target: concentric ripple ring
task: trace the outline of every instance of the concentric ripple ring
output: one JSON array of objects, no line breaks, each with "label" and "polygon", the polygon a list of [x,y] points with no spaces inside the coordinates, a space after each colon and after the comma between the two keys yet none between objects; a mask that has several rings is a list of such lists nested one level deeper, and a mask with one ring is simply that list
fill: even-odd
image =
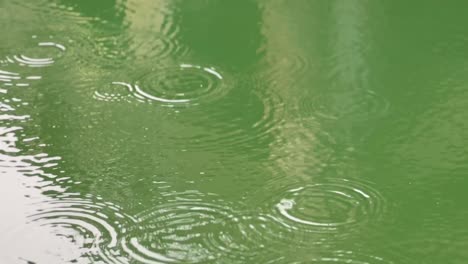
[{"label": "concentric ripple ring", "polygon": [[175,106],[178,105],[196,105],[203,101],[216,99],[221,96],[226,92],[226,88],[223,84],[223,75],[213,68],[187,64],[182,64],[177,66],[153,71],[141,77],[134,86],[133,95],[142,101],[151,102],[157,102],[162,104]]},{"label": "concentric ripple ring", "polygon": [[178,196],[173,200],[144,211],[136,215],[136,224],[128,227],[128,234],[121,242],[121,247],[130,257],[142,263],[200,263],[215,262],[228,259],[246,260],[254,256],[253,245],[246,245],[239,228],[239,222],[242,214],[227,203],[217,199],[213,200],[204,198],[184,197]]},{"label": "concentric ripple ring", "polygon": [[74,243],[85,249],[84,253],[88,258],[101,261],[105,263],[120,263],[123,258],[119,248],[120,236],[125,233],[124,226],[132,225],[136,221],[133,217],[124,213],[121,208],[111,203],[99,201],[100,200],[77,198],[66,198],[58,200],[51,201],[42,204],[42,208],[38,213],[29,216],[30,221],[46,226],[54,227],[57,235],[70,237]]},{"label": "concentric ripple ring", "polygon": [[370,189],[368,185],[357,184],[351,181],[344,179],[325,183],[319,183],[303,186],[297,188],[289,189],[278,202],[276,205],[277,212],[283,217],[283,220],[310,228],[320,230],[332,229],[347,225],[365,222],[370,218],[379,216],[382,212],[383,198],[375,190]]},{"label": "concentric ripple ring", "polygon": [[324,180],[309,184],[298,183],[282,187],[276,191],[269,185],[269,190],[274,194],[266,200],[260,199],[259,209],[260,213],[256,211],[242,218],[239,224],[245,239],[251,241],[252,244],[265,245],[273,243],[279,247],[296,249],[301,248],[308,248],[312,245],[328,245],[359,232],[364,228],[371,228],[378,225],[386,214],[387,202],[382,194],[373,187],[371,183],[360,180],[338,178]]}]

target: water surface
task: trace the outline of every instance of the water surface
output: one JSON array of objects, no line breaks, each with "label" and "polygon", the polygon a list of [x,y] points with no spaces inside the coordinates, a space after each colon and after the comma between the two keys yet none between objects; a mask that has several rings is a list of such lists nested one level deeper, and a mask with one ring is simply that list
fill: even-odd
[{"label": "water surface", "polygon": [[467,203],[468,125],[468,58],[467,3],[382,1],[180,0],[79,0],[0,1],[0,128],[0,264],[123,263],[466,263],[468,259],[468,211]]}]

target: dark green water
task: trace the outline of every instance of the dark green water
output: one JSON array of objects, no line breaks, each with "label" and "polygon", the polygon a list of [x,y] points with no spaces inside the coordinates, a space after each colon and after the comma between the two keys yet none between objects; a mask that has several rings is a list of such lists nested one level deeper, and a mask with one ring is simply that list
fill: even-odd
[{"label": "dark green water", "polygon": [[0,0],[0,264],[127,263],[407,263],[468,263],[468,15],[468,4],[461,1],[415,1],[209,0]]}]

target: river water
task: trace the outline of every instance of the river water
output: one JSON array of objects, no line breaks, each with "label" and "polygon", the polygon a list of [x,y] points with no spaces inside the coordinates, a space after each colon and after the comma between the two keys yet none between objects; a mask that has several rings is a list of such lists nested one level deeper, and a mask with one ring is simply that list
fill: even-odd
[{"label": "river water", "polygon": [[468,4],[457,1],[382,1],[242,0],[230,1],[208,0],[0,0],[0,264],[129,263],[409,263],[468,263],[468,133]]}]

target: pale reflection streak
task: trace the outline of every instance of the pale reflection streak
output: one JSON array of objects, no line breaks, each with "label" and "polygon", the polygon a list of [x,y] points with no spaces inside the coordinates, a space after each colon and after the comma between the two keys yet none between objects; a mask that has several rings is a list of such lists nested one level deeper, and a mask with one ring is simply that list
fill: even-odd
[{"label": "pale reflection streak", "polygon": [[[369,62],[367,58],[369,47],[372,43],[368,34],[364,29],[367,25],[366,8],[362,2],[331,1],[330,24],[322,25],[325,29],[333,32],[325,54],[310,41],[311,36],[303,37],[304,32],[320,35],[320,26],[299,30],[291,30],[298,26],[314,24],[310,15],[307,22],[294,20],[295,14],[304,10],[295,10],[293,5],[286,5],[281,8],[269,10],[269,3],[264,6],[264,26],[262,31],[266,38],[265,51],[265,61],[275,61],[274,56],[295,56],[306,62],[307,67],[297,67],[297,71],[291,72],[290,64],[271,64],[260,71],[277,73],[269,83],[268,89],[273,89],[283,97],[288,111],[283,121],[275,130],[277,140],[270,144],[270,160],[274,165],[270,165],[271,174],[275,176],[268,185],[268,193],[280,189],[274,198],[278,201],[275,208],[280,215],[280,220],[314,227],[313,231],[329,235],[335,232],[334,239],[344,239],[366,224],[377,222],[385,211],[386,201],[381,195],[379,191],[372,188],[372,184],[361,184],[361,175],[355,175],[354,161],[346,156],[354,150],[351,146],[341,153],[336,151],[337,137],[341,144],[351,141],[351,128],[343,117],[355,118],[352,108],[369,92]],[[305,112],[298,108],[298,103],[308,99],[312,102],[323,104],[326,114],[335,118],[324,120],[318,117],[316,112]],[[304,202],[304,194],[292,196],[281,190],[285,186],[295,187],[300,186],[313,186],[309,203]],[[344,175],[342,183],[334,185],[325,182]],[[337,241],[317,237],[316,243],[329,244]],[[314,241],[314,236],[305,234],[302,238],[306,241]],[[303,86],[306,84],[317,84],[318,87]],[[337,219],[339,214],[347,215],[341,219]],[[336,132],[344,125],[343,131]],[[302,214],[299,218],[293,213]],[[321,222],[315,219],[328,219]],[[311,59],[317,64],[312,66]],[[320,94],[322,100],[316,100]],[[298,245],[302,241],[294,240]],[[333,173],[328,173],[331,166]],[[268,66],[275,69],[268,70]],[[354,186],[361,186],[360,190]]]},{"label": "pale reflection streak", "polygon": [[[297,116],[296,111],[288,111],[288,115],[283,117],[284,123],[278,123],[275,131],[277,140],[270,144],[270,156],[277,168],[272,168],[272,175],[278,175],[277,167],[281,170],[281,174],[308,178],[303,165],[310,165],[320,171],[320,165],[325,163],[328,158],[326,153],[313,153],[319,149],[321,143],[318,134],[322,129],[318,123],[308,117]],[[264,7],[262,32],[265,37],[265,61],[280,62],[292,57],[298,57],[302,60],[311,60],[315,52],[313,48],[305,49],[302,44],[304,40],[303,30],[295,29],[300,23],[294,23],[295,12],[301,12],[288,5],[277,6],[273,3],[268,2]],[[260,69],[261,72],[266,72],[266,78],[274,78],[266,89],[271,89],[280,95],[289,109],[294,109],[301,97],[302,87],[298,84],[307,76],[313,74],[313,70],[305,68],[297,72],[291,72],[291,63],[267,63],[265,69]],[[303,125],[302,118],[312,122],[312,130]],[[307,25],[312,22],[308,21]]]},{"label": "pale reflection streak", "polygon": [[[131,37],[128,50],[133,52],[132,57],[137,58],[144,58],[155,52],[160,53],[161,49],[165,49],[166,41],[159,41],[168,39],[168,36],[164,36],[165,32],[163,30],[165,22],[170,21],[170,18],[165,17],[169,15],[162,11],[167,9],[168,1],[162,0],[155,1],[147,0],[128,0],[125,4],[125,10],[126,34]],[[161,56],[158,56],[152,63],[161,65]],[[153,46],[155,43],[160,43],[161,46]]]}]

